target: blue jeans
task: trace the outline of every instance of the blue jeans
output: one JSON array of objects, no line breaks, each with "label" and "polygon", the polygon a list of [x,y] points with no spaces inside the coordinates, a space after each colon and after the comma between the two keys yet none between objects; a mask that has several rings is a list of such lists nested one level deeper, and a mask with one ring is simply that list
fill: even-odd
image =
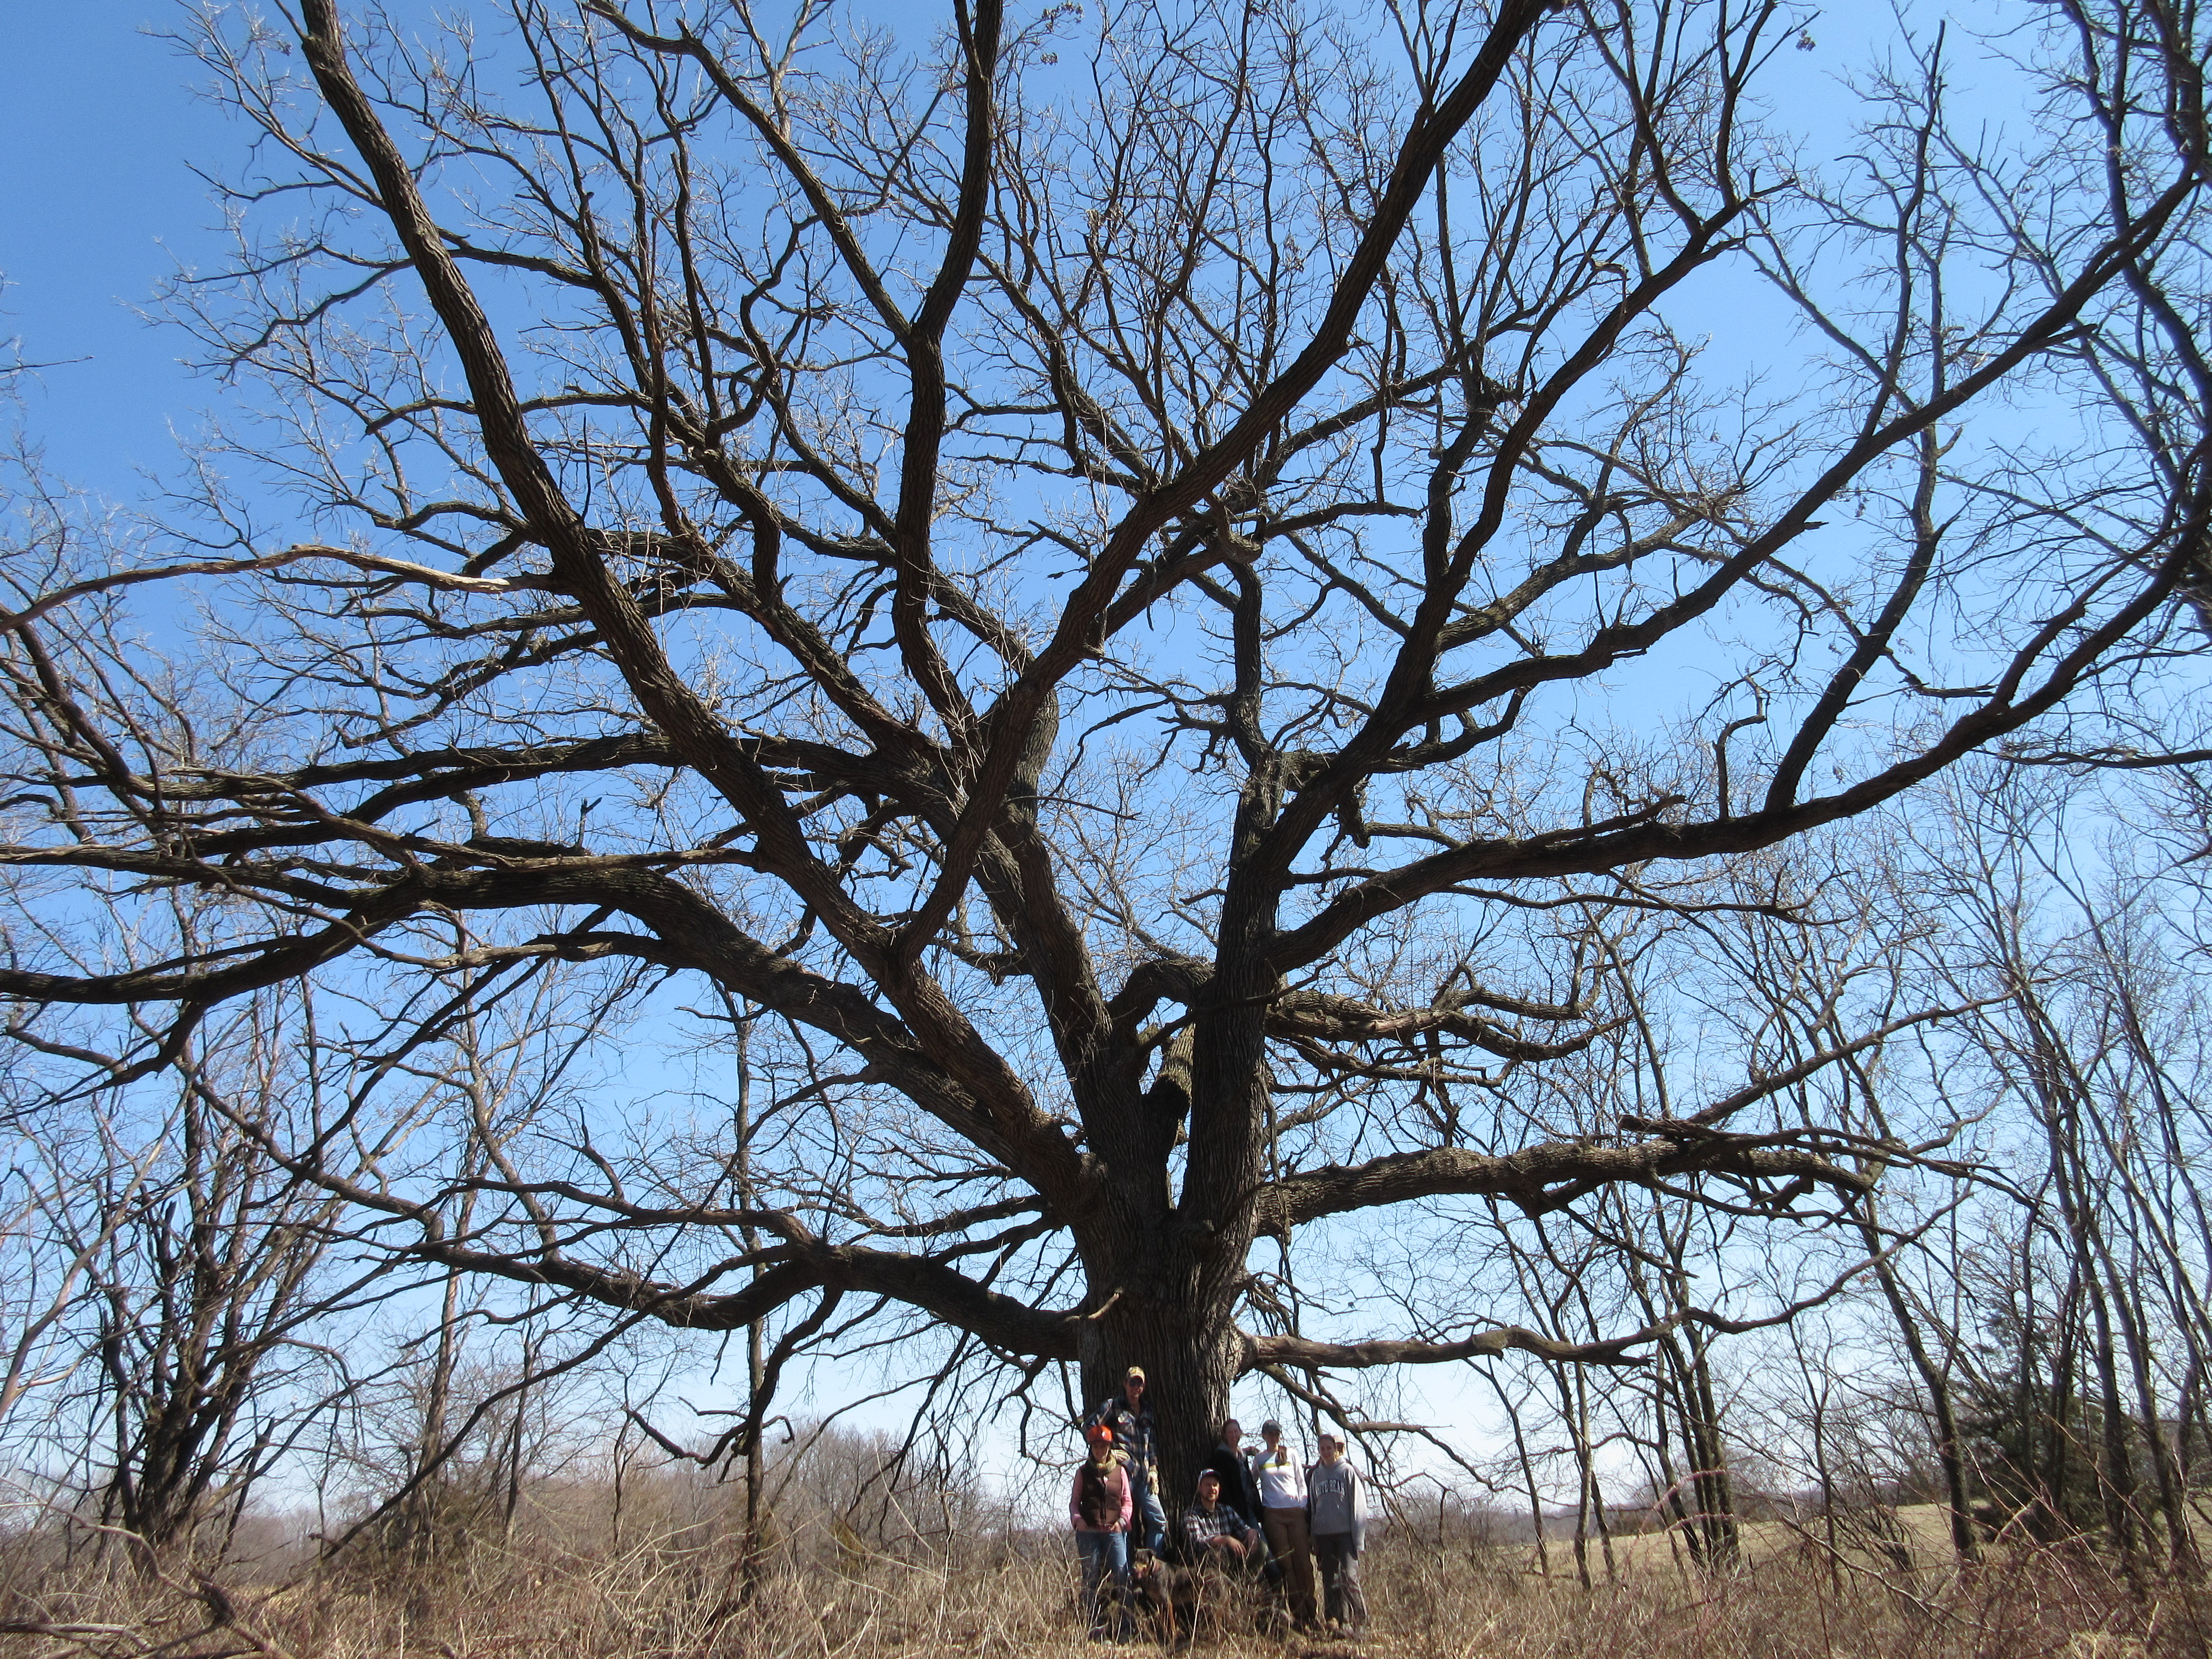
[{"label": "blue jeans", "polygon": [[1078,1530],[1075,1536],[1082,1566],[1084,1602],[1090,1611],[1091,1628],[1094,1632],[1106,1630],[1109,1621],[1109,1595],[1116,1596],[1127,1581],[1128,1564],[1128,1540],[1126,1533]]},{"label": "blue jeans", "polygon": [[1146,1546],[1158,1554],[1164,1547],[1166,1527],[1166,1516],[1161,1502],[1151,1487],[1148,1476],[1132,1470],[1133,1498],[1137,1516],[1141,1518]]}]

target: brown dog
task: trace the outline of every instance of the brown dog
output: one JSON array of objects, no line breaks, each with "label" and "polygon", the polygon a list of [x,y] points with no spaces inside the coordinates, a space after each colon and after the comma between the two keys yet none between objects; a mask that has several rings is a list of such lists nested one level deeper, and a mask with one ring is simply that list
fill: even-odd
[{"label": "brown dog", "polygon": [[1133,1553],[1128,1581],[1134,1598],[1158,1638],[1170,1644],[1190,1640],[1205,1605],[1201,1577],[1188,1568],[1171,1564],[1149,1549],[1140,1548]]}]

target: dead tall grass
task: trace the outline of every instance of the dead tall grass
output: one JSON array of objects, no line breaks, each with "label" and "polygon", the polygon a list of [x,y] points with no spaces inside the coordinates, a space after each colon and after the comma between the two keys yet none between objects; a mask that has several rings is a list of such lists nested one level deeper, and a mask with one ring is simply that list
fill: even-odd
[{"label": "dead tall grass", "polygon": [[[228,1654],[316,1659],[858,1659],[1073,1653],[1086,1650],[1065,1539],[1008,1530],[926,1557],[872,1549],[850,1532],[782,1540],[774,1559],[749,1577],[730,1539],[672,1531],[613,1547],[575,1538],[473,1547],[462,1558],[422,1567],[310,1572],[289,1583],[257,1583],[234,1566],[218,1582],[172,1568],[153,1578],[124,1565],[19,1561],[0,1591],[0,1655],[8,1659],[212,1659]],[[2202,1595],[2176,1582],[2130,1586],[2093,1551],[2014,1552],[1969,1572],[1832,1554],[1814,1536],[1766,1543],[1741,1572],[1706,1579],[1648,1552],[1586,1590],[1571,1577],[1536,1576],[1520,1547],[1432,1547],[1405,1536],[1382,1541],[1364,1565],[1375,1626],[1365,1653],[1436,1659],[2193,1659],[2207,1652]],[[1215,1650],[1267,1659],[1342,1654],[1341,1644],[1231,1634]]]}]

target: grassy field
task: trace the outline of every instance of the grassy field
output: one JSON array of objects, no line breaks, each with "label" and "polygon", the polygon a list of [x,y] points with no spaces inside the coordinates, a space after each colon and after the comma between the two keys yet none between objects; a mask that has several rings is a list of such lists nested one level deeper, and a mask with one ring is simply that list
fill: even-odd
[{"label": "grassy field", "polygon": [[[964,1540],[957,1562],[872,1550],[854,1539],[787,1540],[778,1562],[748,1583],[730,1547],[672,1534],[611,1548],[544,1534],[504,1546],[478,1542],[446,1559],[304,1574],[283,1585],[232,1570],[218,1585],[172,1568],[161,1577],[15,1557],[0,1605],[0,1655],[156,1659],[258,1654],[265,1659],[499,1659],[541,1655],[594,1659],[895,1659],[1071,1654],[1089,1650],[1077,1615],[1073,1562],[1055,1540],[1010,1532]],[[1375,1629],[1358,1652],[1419,1659],[1479,1655],[1524,1659],[1838,1659],[2134,1658],[2207,1652],[2201,1596],[2172,1582],[2131,1587],[2088,1551],[2005,1552],[1964,1575],[1948,1565],[1938,1516],[1905,1513],[1902,1540],[1859,1538],[1765,1521],[1746,1526],[1744,1565],[1723,1577],[1697,1574],[1662,1534],[1616,1539],[1612,1580],[1593,1541],[1590,1589],[1580,1584],[1570,1546],[1553,1541],[1550,1576],[1537,1572],[1529,1545],[1426,1544],[1404,1534],[1378,1544],[1364,1563]],[[1342,1642],[1270,1638],[1232,1627],[1201,1644],[1221,1654],[1323,1659],[1355,1651]]]}]

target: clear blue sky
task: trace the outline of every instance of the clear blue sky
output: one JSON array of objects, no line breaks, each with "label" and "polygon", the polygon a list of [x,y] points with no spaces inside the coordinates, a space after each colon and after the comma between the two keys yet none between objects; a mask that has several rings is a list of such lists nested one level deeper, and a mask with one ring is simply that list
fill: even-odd
[{"label": "clear blue sky", "polygon": [[135,314],[179,261],[207,260],[222,246],[205,188],[189,165],[218,163],[239,153],[245,134],[189,90],[195,67],[147,30],[176,27],[183,9],[167,0],[72,0],[72,3],[9,6],[7,50],[0,58],[0,337],[18,337],[26,359],[51,363],[27,388],[27,418],[58,472],[112,495],[132,493],[134,468],[167,469],[173,457],[169,423],[186,426],[218,390],[179,366],[185,342]]}]

